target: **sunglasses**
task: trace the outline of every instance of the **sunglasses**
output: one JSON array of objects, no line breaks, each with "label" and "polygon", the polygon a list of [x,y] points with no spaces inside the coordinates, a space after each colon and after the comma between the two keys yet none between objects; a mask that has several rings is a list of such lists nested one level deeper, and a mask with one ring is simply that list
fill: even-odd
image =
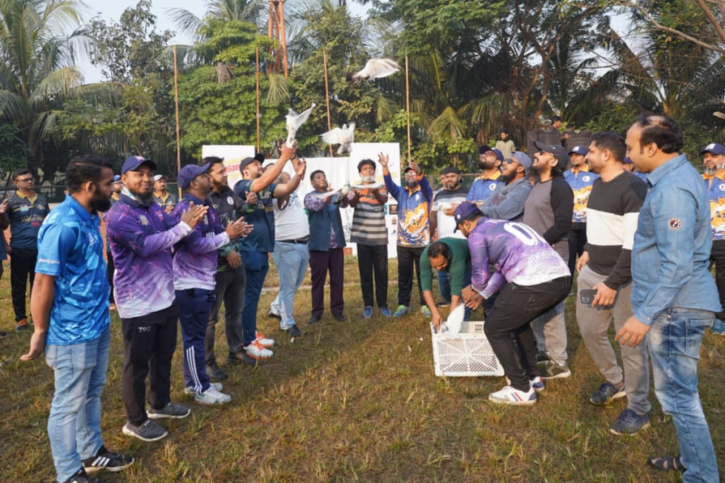
[{"label": "sunglasses", "polygon": [[504,161],[505,164],[509,164],[518,163],[518,161],[514,158],[509,158]]}]

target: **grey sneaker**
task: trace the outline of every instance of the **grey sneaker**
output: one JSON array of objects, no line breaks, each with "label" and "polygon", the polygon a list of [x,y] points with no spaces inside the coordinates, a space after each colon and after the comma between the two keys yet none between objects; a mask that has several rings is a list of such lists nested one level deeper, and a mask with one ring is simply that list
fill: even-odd
[{"label": "grey sneaker", "polygon": [[571,372],[567,364],[565,363],[560,364],[553,361],[547,361],[547,362],[538,364],[538,368],[540,376],[545,379],[567,378],[571,376]]},{"label": "grey sneaker", "polygon": [[599,389],[590,396],[590,402],[595,405],[602,406],[609,404],[613,399],[617,399],[626,396],[623,383],[620,388],[608,382],[603,383]]},{"label": "grey sneaker", "polygon": [[166,418],[175,419],[182,419],[186,417],[191,413],[190,409],[184,406],[169,402],[163,409],[155,409],[151,407],[147,410],[147,414],[150,419],[162,419]]},{"label": "grey sneaker", "polygon": [[221,369],[219,367],[216,362],[212,362],[206,365],[206,370],[208,377],[212,380],[217,381],[221,381],[226,380],[227,374]]},{"label": "grey sneaker", "polygon": [[610,432],[616,435],[634,435],[640,430],[648,428],[650,425],[650,421],[647,413],[641,416],[636,414],[632,409],[627,409],[621,413],[618,418],[610,427]]},{"label": "grey sneaker", "polygon": [[122,430],[124,435],[131,436],[147,442],[157,441],[165,437],[169,434],[165,429],[149,419],[139,426],[134,425],[128,422],[124,426]]}]

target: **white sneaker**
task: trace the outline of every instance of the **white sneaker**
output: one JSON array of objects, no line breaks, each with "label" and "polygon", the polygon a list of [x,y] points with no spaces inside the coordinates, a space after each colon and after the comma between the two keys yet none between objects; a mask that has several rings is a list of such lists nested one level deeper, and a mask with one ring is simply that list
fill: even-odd
[{"label": "white sneaker", "polygon": [[276,342],[272,339],[267,338],[261,333],[257,331],[256,334],[256,339],[255,341],[264,348],[270,348],[274,346]]},{"label": "white sneaker", "polygon": [[245,347],[246,354],[255,359],[267,359],[273,356],[273,352],[270,350],[262,346],[257,340]]},{"label": "white sneaker", "polygon": [[[216,383],[212,382],[210,386],[210,387],[215,389],[217,391],[221,391],[223,388],[222,383]],[[196,392],[194,387],[185,387],[184,389],[184,393],[190,395],[195,393]]]},{"label": "white sneaker", "polygon": [[537,401],[537,393],[531,385],[528,392],[520,391],[510,386],[506,386],[502,390],[489,394],[489,400],[494,403],[499,404],[517,405],[528,406],[534,405]]},{"label": "white sneaker", "polygon": [[[545,383],[542,377],[537,376],[530,380],[530,386],[534,389],[537,394],[542,392],[545,388]],[[505,377],[508,386],[512,385],[510,379],[507,377]]]},{"label": "white sneaker", "polygon": [[201,404],[212,405],[229,403],[232,399],[230,395],[222,394],[217,390],[210,386],[204,393],[197,393],[195,396],[195,401]]}]

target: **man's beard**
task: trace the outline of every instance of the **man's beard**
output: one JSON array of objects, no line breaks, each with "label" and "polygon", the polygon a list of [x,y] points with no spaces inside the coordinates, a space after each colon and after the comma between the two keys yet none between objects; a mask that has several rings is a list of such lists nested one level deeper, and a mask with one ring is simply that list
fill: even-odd
[{"label": "man's beard", "polygon": [[405,182],[406,187],[411,188],[413,188],[417,186],[418,185],[418,181],[416,180],[412,180],[406,179]]},{"label": "man's beard", "polygon": [[137,202],[142,206],[146,207],[150,207],[154,203],[153,192],[147,193],[134,193]]},{"label": "man's beard", "polygon": [[533,179],[535,184],[540,182],[541,180],[541,174],[539,168],[536,166],[532,165],[532,166],[529,171],[529,176]]},{"label": "man's beard", "polygon": [[90,200],[91,207],[96,211],[101,212],[105,212],[109,210],[111,206],[111,198],[106,198],[97,194]]},{"label": "man's beard", "polygon": [[707,168],[706,166],[704,169],[704,174],[709,175],[714,175],[717,171],[717,167]]},{"label": "man's beard", "polygon": [[453,191],[457,190],[460,186],[461,183],[459,182],[455,184],[444,184],[444,187],[446,190]]},{"label": "man's beard", "polygon": [[500,178],[503,182],[507,184],[514,180],[516,176],[517,173],[515,171],[507,175],[503,173],[501,174]]},{"label": "man's beard", "polygon": [[490,169],[492,169],[495,165],[495,161],[490,163],[490,164],[486,161],[479,161],[478,164],[479,168],[483,170]]}]

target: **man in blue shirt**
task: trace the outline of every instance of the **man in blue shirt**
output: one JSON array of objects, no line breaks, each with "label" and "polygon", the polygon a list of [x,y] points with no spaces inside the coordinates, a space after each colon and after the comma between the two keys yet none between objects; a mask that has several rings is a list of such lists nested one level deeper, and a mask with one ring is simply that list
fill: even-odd
[{"label": "man in blue shirt", "polygon": [[[275,242],[274,210],[272,199],[288,196],[297,189],[306,169],[305,160],[296,160],[296,144],[291,148],[283,142],[279,160],[265,170],[261,169],[263,157],[247,158],[241,161],[239,168],[244,180],[239,181],[234,188],[235,193],[247,202],[245,221],[253,225],[253,231],[238,244],[246,276],[246,284],[242,314],[244,349],[249,356],[255,359],[267,359],[274,354],[268,348],[274,345],[274,341],[257,332],[256,316],[260,295],[269,266],[269,253],[274,252]],[[296,174],[288,183],[281,185],[274,184],[286,163],[292,159]]]},{"label": "man in blue shirt", "polygon": [[622,345],[635,346],[645,342],[652,361],[655,391],[664,412],[672,416],[679,440],[681,457],[651,459],[650,464],[661,469],[684,469],[683,482],[719,482],[716,456],[697,390],[697,365],[702,338],[705,330],[713,325],[716,313],[721,311],[716,286],[708,269],[712,240],[708,194],[699,174],[681,153],[683,138],[679,125],[667,115],[644,114],[629,130],[626,139],[627,151],[637,170],[646,173],[651,188],[640,211],[632,254],[631,274],[633,279],[632,308],[634,313],[615,336]]},{"label": "man in blue shirt", "polygon": [[475,180],[468,191],[467,202],[473,202],[480,206],[483,202],[491,196],[501,182],[499,178],[501,175],[500,169],[504,159],[502,152],[497,149],[493,149],[486,145],[479,147],[480,160],[478,164],[482,170],[482,174]]},{"label": "man in blue shirt", "polygon": [[99,213],[109,209],[113,174],[110,161],[85,155],[71,161],[66,173],[69,192],[65,200],[46,220],[39,232],[35,287],[31,296],[31,311],[35,324],[29,352],[21,357],[24,362],[36,359],[45,351],[47,364],[55,371],[55,391],[48,422],[49,439],[59,482],[96,482],[86,474],[106,469],[115,472],[126,468],[134,462],[133,458],[110,452],[104,446],[101,435],[101,393],[106,381],[110,340],[109,285],[107,280]]},{"label": "man in blue shirt", "polygon": [[34,178],[29,168],[18,168],[12,174],[13,183],[18,190],[3,203],[7,205],[5,211],[0,213],[0,220],[10,223],[11,233],[10,247],[11,261],[11,291],[16,324],[16,331],[26,330],[29,326],[26,314],[26,289],[29,280],[31,292],[33,287],[36,261],[38,253],[37,245],[38,235],[41,224],[50,211],[46,198],[34,191]]}]

